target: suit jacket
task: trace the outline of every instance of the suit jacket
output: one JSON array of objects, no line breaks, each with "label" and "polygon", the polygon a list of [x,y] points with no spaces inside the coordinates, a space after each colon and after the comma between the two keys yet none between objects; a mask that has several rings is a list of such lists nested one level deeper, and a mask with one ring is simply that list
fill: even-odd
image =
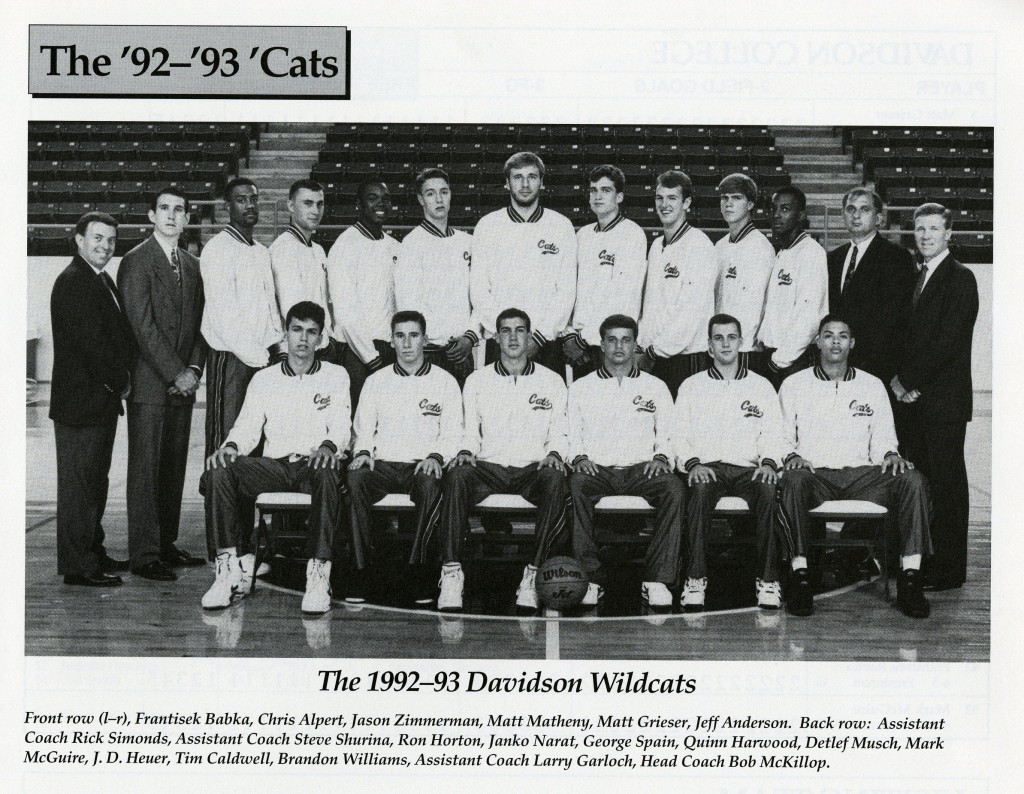
[{"label": "suit jacket", "polygon": [[128,318],[140,352],[133,373],[132,402],[150,404],[184,404],[194,402],[194,397],[168,396],[167,389],[184,368],[191,365],[197,367],[201,375],[209,349],[199,330],[204,306],[204,292],[197,258],[179,248],[178,255],[182,282],[180,286],[174,276],[166,254],[155,238],[151,237],[124,255],[119,266],[118,285],[124,299]]},{"label": "suit jacket", "polygon": [[912,295],[917,276],[912,257],[909,251],[884,239],[879,233],[859,260],[853,279],[845,292],[841,290],[843,267],[850,248],[849,242],[827,253],[830,311],[847,319],[852,326],[856,343],[850,355],[850,363],[880,378],[887,387],[896,371],[900,345],[898,336],[901,324],[910,311]]},{"label": "suit jacket", "polygon": [[971,363],[973,331],[979,308],[977,283],[974,274],[951,256],[947,256],[931,275],[917,303],[908,316],[901,334],[902,346],[898,369],[899,380],[905,389],[921,391],[919,400],[907,406],[908,411],[929,422],[969,422],[972,416],[973,398]]},{"label": "suit jacket", "polygon": [[54,351],[49,417],[54,420],[72,426],[97,426],[115,419],[122,412],[121,395],[129,385],[135,355],[134,342],[124,309],[124,298],[118,295],[119,308],[102,279],[85,260],[76,254],[67,268],[58,276],[51,294],[51,311]]}]

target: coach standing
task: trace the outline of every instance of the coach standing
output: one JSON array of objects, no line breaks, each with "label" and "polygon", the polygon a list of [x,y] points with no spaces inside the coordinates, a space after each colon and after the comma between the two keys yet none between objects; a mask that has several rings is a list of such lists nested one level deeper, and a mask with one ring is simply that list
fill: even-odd
[{"label": "coach standing", "polygon": [[119,415],[123,413],[122,401],[130,394],[134,344],[121,296],[105,268],[114,253],[118,222],[106,213],[91,212],[82,216],[74,229],[77,252],[68,267],[57,278],[51,296],[51,314],[54,345],[50,417],[54,421],[57,459],[57,514],[58,570],[66,584],[99,587],[120,586],[121,578],[104,572],[124,569],[124,563],[110,559],[104,550],[101,522],[107,498],[109,468]]},{"label": "coach standing", "polygon": [[934,500],[932,530],[934,553],[925,570],[925,588],[936,591],[960,588],[966,580],[969,503],[968,484],[964,450],[967,423],[972,419],[973,391],[971,372],[972,336],[980,304],[975,275],[950,255],[947,247],[951,236],[951,212],[939,204],[925,203],[914,212],[915,241],[922,260],[904,332],[898,369],[889,386],[899,402],[901,441],[906,455],[929,479]]},{"label": "coach standing", "polygon": [[204,300],[198,260],[177,245],[188,218],[188,200],[178,187],[168,186],[155,196],[148,216],[153,225],[153,236],[124,255],[119,267],[118,282],[139,354],[133,373],[133,389],[128,405],[128,529],[130,566],[135,575],[158,581],[174,581],[173,567],[202,565],[205,561],[176,547],[195,393],[207,358],[207,345],[200,332]]}]

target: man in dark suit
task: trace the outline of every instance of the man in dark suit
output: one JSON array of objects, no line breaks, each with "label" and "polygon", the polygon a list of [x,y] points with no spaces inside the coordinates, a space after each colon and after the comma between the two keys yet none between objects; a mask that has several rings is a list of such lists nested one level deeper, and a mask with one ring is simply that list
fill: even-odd
[{"label": "man in dark suit", "polygon": [[188,199],[178,187],[165,187],[153,200],[149,218],[153,225],[153,236],[124,255],[118,271],[118,284],[140,355],[133,371],[133,388],[128,407],[128,486],[127,491],[129,554],[132,573],[158,582],[176,580],[172,567],[204,564],[204,560],[176,547],[195,393],[207,355],[207,345],[199,330],[205,298],[197,259],[177,245],[188,218]]},{"label": "man in dark suit", "polygon": [[934,500],[934,514],[931,526],[934,555],[925,567],[925,588],[933,590],[959,589],[966,579],[969,499],[964,447],[967,424],[973,412],[971,365],[973,331],[980,303],[975,275],[951,256],[947,248],[951,235],[951,212],[940,204],[925,203],[914,212],[914,239],[923,262],[912,295],[912,305],[904,327],[897,373],[889,383],[894,396],[900,401],[897,427],[905,454],[929,479]]},{"label": "man in dark suit", "polygon": [[856,346],[851,350],[850,364],[871,373],[887,385],[896,373],[899,322],[909,311],[916,273],[910,252],[877,234],[882,219],[883,202],[876,192],[863,187],[850,190],[843,198],[843,218],[850,235],[850,241],[829,252],[827,259],[829,284],[829,306],[831,311],[847,319],[856,334]]},{"label": "man in dark suit", "polygon": [[124,563],[107,557],[101,522],[106,503],[111,456],[119,415],[123,413],[122,401],[130,394],[134,343],[120,294],[104,268],[114,253],[118,222],[106,213],[89,212],[78,221],[75,232],[77,252],[68,267],[58,276],[50,296],[54,351],[49,417],[54,421],[57,459],[57,513],[58,571],[69,585],[108,587],[121,585],[121,578],[105,572],[125,569]]}]

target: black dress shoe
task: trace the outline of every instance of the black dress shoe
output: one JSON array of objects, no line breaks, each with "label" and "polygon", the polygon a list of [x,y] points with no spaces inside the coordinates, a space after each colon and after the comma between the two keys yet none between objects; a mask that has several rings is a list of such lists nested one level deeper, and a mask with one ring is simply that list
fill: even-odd
[{"label": "black dress shoe", "polygon": [[929,617],[931,607],[922,592],[922,578],[920,572],[916,570],[902,570],[897,580],[897,607],[908,617],[921,619]]},{"label": "black dress shoe", "polygon": [[785,605],[788,613],[795,616],[805,617],[813,615],[813,591],[808,572],[805,567],[791,572],[789,580],[789,585],[785,593]]},{"label": "black dress shoe", "polygon": [[123,584],[121,577],[109,575],[101,572],[87,575],[79,574],[69,574],[64,576],[64,583],[70,585],[92,587],[114,587]]},{"label": "black dress shoe", "polygon": [[160,556],[160,562],[169,567],[194,567],[201,566],[206,564],[206,559],[199,557],[193,555],[172,545],[161,551]]},{"label": "black dress shoe", "polygon": [[102,572],[109,573],[123,572],[129,570],[129,561],[116,559],[105,554],[98,559],[100,568]]},{"label": "black dress shoe", "polygon": [[149,580],[158,581],[175,581],[177,578],[176,574],[167,567],[163,562],[157,560],[131,570],[132,574]]}]

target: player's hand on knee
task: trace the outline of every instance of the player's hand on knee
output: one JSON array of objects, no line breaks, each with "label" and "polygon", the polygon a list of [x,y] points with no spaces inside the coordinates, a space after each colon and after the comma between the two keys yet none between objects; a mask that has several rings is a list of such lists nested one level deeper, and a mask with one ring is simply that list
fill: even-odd
[{"label": "player's hand on knee", "polygon": [[774,484],[778,482],[779,478],[779,474],[774,467],[768,464],[763,464],[754,471],[752,477],[752,481],[756,481],[760,478],[764,483]]},{"label": "player's hand on knee", "polygon": [[414,470],[414,474],[426,474],[439,480],[442,476],[442,464],[436,458],[428,457],[420,461],[416,466]]},{"label": "player's hand on knee", "polygon": [[882,472],[885,473],[891,468],[893,476],[903,473],[914,468],[913,464],[901,456],[897,453],[891,453],[885,457],[880,467]]},{"label": "player's hand on knee", "polygon": [[452,468],[465,465],[476,467],[476,456],[472,453],[465,451],[461,452],[452,459],[448,465]]},{"label": "player's hand on knee", "polygon": [[811,463],[799,455],[795,454],[785,461],[784,470],[789,471],[802,468],[809,470],[813,474],[815,471]]},{"label": "player's hand on knee", "polygon": [[645,476],[650,479],[669,473],[672,470],[670,464],[662,458],[655,457],[645,465],[644,472]]},{"label": "player's hand on knee", "polygon": [[338,459],[331,449],[322,445],[317,450],[312,450],[308,460],[308,465],[311,469],[316,470],[322,468],[329,468],[333,469],[338,467]]},{"label": "player's hand on knee", "polygon": [[349,470],[356,469],[367,468],[373,471],[374,467],[374,461],[371,455],[367,453],[359,453],[353,460],[349,466]]},{"label": "player's hand on knee", "polygon": [[205,468],[208,470],[219,468],[225,468],[235,461],[239,455],[238,450],[233,446],[225,446],[218,449],[206,459]]},{"label": "player's hand on knee", "polygon": [[574,466],[576,471],[595,477],[598,476],[598,467],[588,458],[584,458],[577,461]]},{"label": "player's hand on knee", "polygon": [[690,471],[687,478],[688,485],[692,486],[697,483],[707,483],[711,481],[717,481],[716,473],[708,467],[702,464],[696,464]]},{"label": "player's hand on knee", "polygon": [[565,466],[561,458],[557,455],[553,453],[549,453],[539,464],[537,468],[541,469],[551,467],[561,472],[565,472]]}]

